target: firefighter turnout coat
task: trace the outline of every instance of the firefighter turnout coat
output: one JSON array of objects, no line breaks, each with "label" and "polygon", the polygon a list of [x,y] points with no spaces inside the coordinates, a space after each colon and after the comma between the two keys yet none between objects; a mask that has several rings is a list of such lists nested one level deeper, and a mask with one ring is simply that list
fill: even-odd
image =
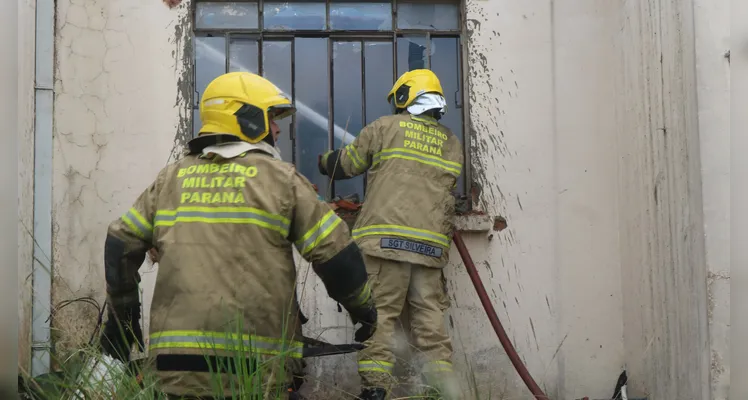
[{"label": "firefighter turnout coat", "polygon": [[338,263],[336,271],[329,270],[326,276],[322,273],[334,257],[355,246],[347,226],[325,203],[321,202],[309,181],[297,172],[293,165],[276,159],[261,146],[240,142],[231,145],[245,150],[233,156],[225,158],[210,152],[188,155],[177,162],[164,168],[124,215],[109,226],[108,234],[123,249],[109,252],[119,256],[106,270],[110,302],[114,304],[131,301],[137,296],[138,270],[148,249],[156,247],[160,256],[159,267],[151,308],[149,346],[150,356],[156,356],[157,371],[165,392],[178,395],[207,395],[213,392],[208,374],[201,372],[173,372],[185,367],[179,359],[164,357],[160,368],[158,355],[213,355],[235,357],[241,349],[247,354],[271,357],[281,354],[293,358],[302,358],[302,343],[291,337],[297,326],[289,314],[293,311],[296,274],[292,251],[292,244],[324,280],[331,298],[343,298],[366,283],[366,273],[362,263]]},{"label": "firefighter turnout coat", "polygon": [[462,170],[464,159],[462,146],[457,137],[446,127],[433,118],[405,113],[381,117],[365,127],[353,142],[336,151],[326,154],[321,163],[321,169],[334,179],[344,179],[368,172],[365,200],[352,232],[354,239],[364,253],[370,256],[433,267],[442,267],[447,263],[452,234],[455,199],[451,193]]}]

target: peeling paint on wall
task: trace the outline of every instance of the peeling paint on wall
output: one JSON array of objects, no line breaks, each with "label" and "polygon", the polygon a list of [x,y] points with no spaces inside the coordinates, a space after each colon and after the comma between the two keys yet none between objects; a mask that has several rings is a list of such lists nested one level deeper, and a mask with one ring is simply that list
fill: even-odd
[{"label": "peeling paint on wall", "polygon": [[103,244],[108,224],[123,213],[163,167],[175,156],[189,131],[189,88],[183,83],[190,75],[189,68],[178,57],[190,57],[189,29],[184,27],[190,7],[186,4],[173,11],[156,2],[144,0],[126,1],[102,1],[65,0],[57,2],[57,17],[54,154],[54,259],[56,268],[53,289],[53,302],[56,306],[89,296],[97,302],[75,301],[55,313],[54,326],[57,330],[57,350],[63,353],[89,340],[100,304],[104,302]]},{"label": "peeling paint on wall", "polygon": [[192,27],[190,11],[190,2],[182,2],[175,11],[180,15],[178,21],[174,26],[174,35],[173,42],[175,49],[172,54],[175,61],[175,74],[178,74],[178,90],[174,106],[179,109],[179,120],[175,130],[174,144],[169,156],[169,162],[180,158],[188,141],[192,138],[192,108],[194,93],[193,75],[194,69],[193,56]]},{"label": "peeling paint on wall", "polygon": [[[499,32],[488,27],[496,25],[486,25],[485,31],[482,24],[486,19],[489,12],[481,5],[476,2],[468,2],[466,12],[468,17],[466,21],[466,30],[468,42],[468,78],[469,86],[468,95],[470,107],[469,130],[470,160],[471,178],[482,189],[478,204],[480,209],[488,212],[504,213],[505,209],[501,206],[506,200],[497,182],[487,175],[487,171],[491,171],[500,166],[503,158],[511,156],[503,140],[504,136],[503,125],[499,119],[504,113],[501,109],[497,95],[505,91],[504,78],[500,76],[494,79],[495,70],[489,64],[485,53],[496,51],[501,44],[501,36]],[[516,91],[518,83],[514,81]]]}]

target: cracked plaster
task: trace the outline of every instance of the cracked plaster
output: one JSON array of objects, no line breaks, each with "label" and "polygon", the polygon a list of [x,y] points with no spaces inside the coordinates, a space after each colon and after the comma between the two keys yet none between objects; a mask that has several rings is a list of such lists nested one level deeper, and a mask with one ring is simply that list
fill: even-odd
[{"label": "cracked plaster", "polygon": [[[172,13],[156,1],[85,1],[57,1],[54,151],[54,243],[55,277],[53,291],[53,303],[84,296],[91,296],[103,303],[103,243],[108,223],[125,211],[129,204],[167,162],[174,137],[180,127],[179,111],[173,106],[177,93],[177,74],[186,68],[171,56],[175,48],[173,27],[187,11],[184,6]],[[89,305],[78,302],[59,311],[54,324],[60,332],[57,349],[63,352],[71,346],[88,340],[98,310]],[[159,152],[148,153],[148,149],[163,149]]]}]

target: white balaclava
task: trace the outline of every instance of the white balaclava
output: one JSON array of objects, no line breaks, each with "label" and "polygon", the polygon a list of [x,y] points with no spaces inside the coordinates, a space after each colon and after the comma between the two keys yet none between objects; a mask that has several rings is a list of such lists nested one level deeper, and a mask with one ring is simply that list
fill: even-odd
[{"label": "white balaclava", "polygon": [[443,114],[447,112],[447,106],[446,99],[438,93],[426,93],[416,97],[413,103],[406,108],[408,112],[414,115],[419,115],[428,110],[437,109]]}]

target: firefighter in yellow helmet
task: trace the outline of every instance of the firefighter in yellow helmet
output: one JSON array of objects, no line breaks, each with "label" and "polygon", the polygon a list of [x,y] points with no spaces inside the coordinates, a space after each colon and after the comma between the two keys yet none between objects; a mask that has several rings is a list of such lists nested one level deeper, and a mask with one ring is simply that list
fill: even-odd
[{"label": "firefighter in yellow helmet", "polygon": [[368,172],[365,200],[353,230],[353,237],[363,252],[379,318],[377,331],[359,354],[358,366],[363,388],[360,399],[384,399],[392,386],[391,374],[395,361],[392,351],[395,323],[407,301],[410,307],[411,332],[417,352],[425,357],[423,375],[429,385],[438,387],[443,397],[456,396],[453,386],[439,384],[451,381],[451,341],[445,326],[445,311],[449,306],[442,270],[447,262],[450,247],[455,200],[451,193],[461,173],[464,158],[462,145],[454,134],[439,121],[446,110],[446,103],[438,77],[430,70],[418,69],[403,74],[395,83],[387,98],[393,107],[393,115],[383,116],[362,129],[355,141],[339,149],[326,153],[320,159],[319,172],[335,179],[345,179]]},{"label": "firefighter in yellow helmet", "polygon": [[[280,160],[274,146],[280,132],[275,121],[296,112],[293,106],[277,87],[260,76],[243,71],[220,75],[207,86],[199,107],[203,124],[198,137],[188,142],[189,154],[163,169],[124,215],[110,224],[105,244],[105,272],[110,313],[100,342],[105,353],[127,361],[132,344],[143,342],[139,327],[138,269],[149,249],[156,247],[160,263],[151,308],[149,349],[163,393],[174,396],[229,398],[238,394],[257,394],[260,386],[265,398],[288,397],[287,386],[293,380],[283,359],[301,359],[305,348],[298,338],[291,337],[298,327],[288,316],[294,311],[296,274],[292,246],[310,263],[323,281],[330,297],[344,305],[354,322],[363,324],[356,332],[356,341],[365,341],[374,333],[377,318],[362,256],[347,227],[326,203],[319,201],[311,184],[290,164]],[[120,331],[120,325],[135,327]]]}]

